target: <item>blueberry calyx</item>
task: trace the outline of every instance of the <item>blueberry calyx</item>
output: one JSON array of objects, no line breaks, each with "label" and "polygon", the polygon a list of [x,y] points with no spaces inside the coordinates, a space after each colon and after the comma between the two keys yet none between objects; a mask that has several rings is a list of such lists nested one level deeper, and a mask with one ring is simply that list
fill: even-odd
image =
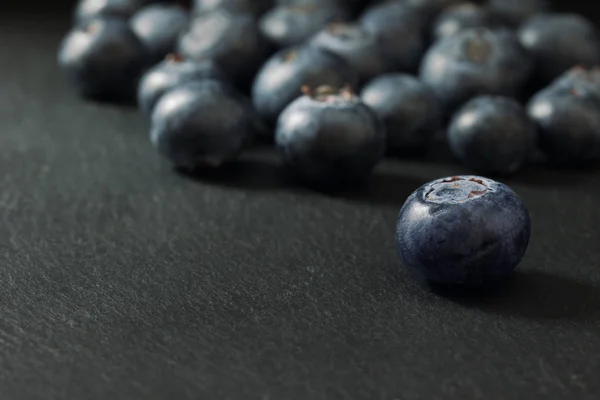
[{"label": "blueberry calyx", "polygon": [[350,86],[347,85],[340,89],[325,85],[320,86],[314,89],[307,85],[303,85],[301,89],[302,93],[315,101],[325,103],[350,103],[357,102],[359,98],[353,91]]},{"label": "blueberry calyx", "polygon": [[489,192],[494,192],[490,181],[477,177],[464,177],[454,176],[452,177],[443,179],[432,182],[424,191],[423,200],[429,202],[443,204],[454,204],[463,203],[483,196]]},{"label": "blueberry calyx", "polygon": [[464,44],[463,49],[463,53],[466,58],[471,62],[476,63],[481,63],[489,59],[493,51],[493,45],[484,36],[483,32],[479,32],[481,33],[475,37],[468,38]]}]

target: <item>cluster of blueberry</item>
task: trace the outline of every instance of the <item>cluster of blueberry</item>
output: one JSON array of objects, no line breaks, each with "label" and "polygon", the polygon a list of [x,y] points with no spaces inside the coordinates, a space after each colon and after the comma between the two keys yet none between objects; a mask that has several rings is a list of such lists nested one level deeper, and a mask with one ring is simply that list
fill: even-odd
[{"label": "cluster of blueberry", "polygon": [[[550,12],[546,0],[492,0],[467,2],[463,0],[196,0],[189,4],[171,0],[80,0],[75,12],[76,25],[65,37],[58,54],[59,63],[74,87],[85,97],[120,100],[137,97],[139,108],[151,118],[151,144],[176,167],[191,170],[219,166],[232,160],[257,136],[273,139],[287,166],[307,184],[329,187],[363,182],[385,154],[401,156],[421,152],[442,130],[455,157],[479,174],[512,174],[524,166],[537,149],[552,163],[563,165],[586,164],[600,159],[600,69],[600,38],[594,26],[583,16]],[[414,267],[430,281],[475,284],[497,280],[515,268],[529,242],[529,218],[526,208],[510,188],[486,178],[469,176],[440,179],[417,189],[402,209],[397,229],[399,250],[406,265]],[[469,223],[478,229],[461,229]]]}]

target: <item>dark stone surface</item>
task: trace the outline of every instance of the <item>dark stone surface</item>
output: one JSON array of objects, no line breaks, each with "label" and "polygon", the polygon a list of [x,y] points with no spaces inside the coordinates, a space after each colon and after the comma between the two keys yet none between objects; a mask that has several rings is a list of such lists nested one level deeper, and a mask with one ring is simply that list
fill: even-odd
[{"label": "dark stone surface", "polygon": [[[0,175],[0,398],[9,400],[192,399],[290,400],[295,399],[596,399],[600,389],[600,209],[600,171],[555,171],[536,167],[505,181],[524,199],[531,213],[533,233],[530,248],[512,285],[485,298],[435,293],[416,284],[402,272],[395,253],[394,230],[397,214],[406,197],[421,184],[436,178],[469,171],[445,161],[387,161],[377,170],[373,182],[364,192],[330,196],[305,190],[288,182],[271,151],[252,151],[233,169],[200,180],[175,174],[149,145],[147,121],[135,110],[85,102],[72,93],[56,67],[56,49],[72,15],[65,11],[58,18],[29,5],[27,14],[1,14]],[[595,2],[581,1],[590,16]]]}]

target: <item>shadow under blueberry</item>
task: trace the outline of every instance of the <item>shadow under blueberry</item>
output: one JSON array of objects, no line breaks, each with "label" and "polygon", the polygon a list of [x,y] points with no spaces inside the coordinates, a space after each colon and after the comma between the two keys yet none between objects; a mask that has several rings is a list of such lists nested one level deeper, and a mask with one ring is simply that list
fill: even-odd
[{"label": "shadow under blueberry", "polygon": [[182,176],[201,182],[221,186],[249,190],[290,192],[308,194],[312,194],[362,203],[388,205],[401,207],[411,193],[424,183],[420,179],[398,175],[392,171],[379,169],[375,170],[372,176],[363,184],[353,188],[316,187],[308,185],[293,175],[281,162],[276,152],[268,149],[255,149],[245,154],[235,162],[218,168],[205,168],[194,171],[176,170]]},{"label": "shadow under blueberry", "polygon": [[509,316],[538,320],[572,320],[577,321],[600,320],[600,288],[586,283],[540,271],[522,271],[517,273],[513,279],[495,287],[481,290],[462,291],[454,288],[432,287],[435,293],[465,306],[479,309],[486,312]]}]

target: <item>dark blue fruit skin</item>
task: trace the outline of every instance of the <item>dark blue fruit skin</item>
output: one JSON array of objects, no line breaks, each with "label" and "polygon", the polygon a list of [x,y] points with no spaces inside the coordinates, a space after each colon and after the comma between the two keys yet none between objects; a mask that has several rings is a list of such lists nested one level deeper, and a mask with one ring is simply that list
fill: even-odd
[{"label": "dark blue fruit skin", "polygon": [[143,8],[135,14],[130,21],[130,25],[133,31],[147,48],[151,59],[156,62],[175,50],[178,38],[182,31],[187,27],[189,20],[189,13],[183,8],[174,4],[152,4]]},{"label": "dark blue fruit skin", "polygon": [[140,108],[145,114],[150,115],[156,103],[162,95],[174,88],[183,84],[194,81],[211,80],[227,81],[228,79],[218,66],[212,60],[198,61],[186,60],[178,56],[174,55],[168,57],[163,61],[153,67],[144,74],[140,80],[138,87],[138,104]]},{"label": "dark blue fruit skin", "polygon": [[219,8],[225,9],[231,12],[248,14],[254,16],[259,16],[270,9],[274,4],[276,0],[194,0],[193,7],[194,12],[202,12]]},{"label": "dark blue fruit skin", "polygon": [[387,135],[387,150],[389,154],[406,155],[423,149],[442,125],[441,113],[437,99],[431,90],[414,77],[403,74],[387,74],[376,78],[364,87],[361,93],[361,100],[379,116],[385,126]]},{"label": "dark blue fruit skin", "polygon": [[434,22],[432,28],[431,37],[435,40],[454,35],[459,32],[469,28],[495,28],[502,25],[499,17],[488,7],[481,6],[474,3],[463,3],[449,8],[443,11]]},{"label": "dark blue fruit skin", "polygon": [[550,7],[546,0],[488,0],[488,2],[490,9],[507,23],[515,27],[519,26],[524,21],[536,14],[548,11]]},{"label": "dark blue fruit skin", "polygon": [[421,80],[433,89],[441,103],[446,116],[450,115],[467,101],[476,96],[486,94],[512,96],[520,95],[532,69],[532,62],[525,50],[521,47],[513,33],[507,30],[490,30],[482,28],[471,28],[436,42],[427,52],[421,64],[420,73]]},{"label": "dark blue fruit skin", "polygon": [[270,50],[266,41],[259,31],[255,21],[252,17],[241,14],[236,14],[220,9],[199,14],[190,22],[190,27],[180,38],[177,51],[187,58],[199,60],[209,59],[215,61],[231,79],[234,85],[245,91],[250,87],[255,74],[265,60],[269,55]]},{"label": "dark blue fruit skin", "polygon": [[482,96],[473,99],[463,106],[453,118],[448,130],[448,142],[453,153],[461,162],[479,173],[492,174],[505,174],[514,173],[522,167],[527,158],[535,148],[537,136],[536,128],[524,109],[516,100],[510,98],[495,96]]},{"label": "dark blue fruit skin", "polygon": [[279,4],[266,13],[261,19],[259,24],[262,34],[277,47],[280,48],[300,44],[311,37],[322,29],[329,23],[334,21],[336,22],[347,21],[350,17],[348,10],[336,2],[332,1],[304,0],[295,1]]},{"label": "dark blue fruit skin", "polygon": [[309,43],[310,46],[334,53],[347,61],[350,66],[358,73],[359,81],[363,83],[375,77],[392,69],[386,58],[380,45],[377,36],[359,24],[347,23],[334,23],[329,25],[314,37]]},{"label": "dark blue fruit skin", "polygon": [[253,118],[240,96],[226,84],[218,81],[207,80],[186,83],[164,94],[156,105],[152,114],[150,139],[154,147],[176,167],[191,171],[206,167],[217,167],[235,159],[254,134]]},{"label": "dark blue fruit skin", "polygon": [[600,160],[600,99],[597,88],[588,91],[571,88],[563,81],[558,85],[549,87],[536,94],[530,101],[527,107],[529,116],[537,125],[539,137],[539,145],[541,149],[547,156],[550,163],[565,166],[582,166]]},{"label": "dark blue fruit skin", "polygon": [[62,41],[58,53],[58,62],[60,67],[65,73],[69,81],[80,94],[87,97],[102,99],[128,99],[135,94],[135,88],[139,77],[142,71],[148,64],[148,57],[145,47],[131,30],[126,20],[119,18],[102,17],[92,19],[73,28]]},{"label": "dark blue fruit skin", "polygon": [[535,15],[521,26],[518,34],[521,43],[534,57],[536,65],[535,75],[545,84],[550,82],[564,72],[577,65],[588,66],[593,66],[600,63],[600,37],[597,30],[591,22],[581,15],[549,13]]},{"label": "dark blue fruit skin", "polygon": [[404,3],[415,10],[427,21],[431,21],[435,19],[438,15],[446,9],[457,4],[463,3],[466,0],[404,0]]},{"label": "dark blue fruit skin", "polygon": [[422,15],[402,2],[390,2],[375,5],[367,9],[360,18],[361,25],[378,38],[383,54],[394,71],[415,72],[425,50],[426,42],[424,34],[425,22]]},{"label": "dark blue fruit skin", "polygon": [[353,87],[357,84],[357,74],[348,64],[345,60],[331,53],[315,48],[304,46],[284,49],[274,55],[266,62],[258,73],[255,79],[252,92],[252,98],[254,106],[260,115],[269,123],[274,124],[282,111],[287,106],[295,99],[302,95],[301,89],[304,84],[313,87],[326,85],[336,88],[341,88],[346,85]]},{"label": "dark blue fruit skin", "polygon": [[375,114],[354,95],[338,94],[334,95],[304,96],[297,99],[286,108],[278,120],[275,139],[278,150],[287,166],[308,184],[325,189],[331,189],[361,183],[368,177],[375,166],[383,157],[385,149],[385,130]]},{"label": "dark blue fruit skin", "polygon": [[404,266],[418,278],[437,284],[470,287],[485,286],[500,282],[511,276],[525,254],[530,239],[531,225],[528,210],[519,197],[506,185],[486,178],[474,176],[461,176],[440,179],[427,183],[411,194],[402,208],[397,221],[396,236],[398,254]]}]

